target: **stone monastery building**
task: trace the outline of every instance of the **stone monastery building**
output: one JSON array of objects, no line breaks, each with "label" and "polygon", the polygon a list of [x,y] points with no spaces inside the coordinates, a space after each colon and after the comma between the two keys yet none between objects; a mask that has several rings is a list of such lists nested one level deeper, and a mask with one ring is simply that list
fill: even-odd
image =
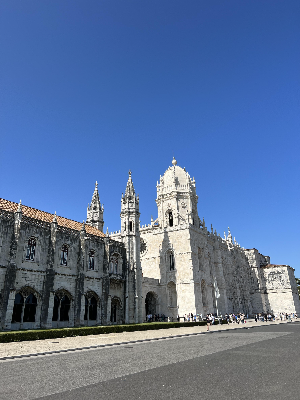
[{"label": "stone monastery building", "polygon": [[143,322],[148,314],[162,314],[173,319],[188,313],[194,314],[243,312],[250,315],[257,312],[296,312],[300,315],[300,304],[293,270],[290,266],[270,264],[270,258],[261,254],[255,249],[243,249],[232,237],[230,231],[223,239],[212,229],[208,230],[198,215],[196,187],[195,180],[174,160],[157,185],[157,196],[158,218],[145,226],[140,227],[139,198],[135,192],[130,172],[125,192],[121,199],[121,231],[103,234],[103,206],[100,202],[97,183],[88,209],[86,223],[80,223],[23,205],[0,199],[0,326],[1,330],[76,326],[118,323],[134,323]]}]

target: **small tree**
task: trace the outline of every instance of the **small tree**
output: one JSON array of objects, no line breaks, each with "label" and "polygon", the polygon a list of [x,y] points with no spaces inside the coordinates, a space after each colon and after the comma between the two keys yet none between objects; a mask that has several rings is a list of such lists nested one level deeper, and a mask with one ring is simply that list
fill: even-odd
[{"label": "small tree", "polygon": [[298,291],[299,298],[300,300],[300,279],[299,278],[295,278],[296,280],[297,287]]}]

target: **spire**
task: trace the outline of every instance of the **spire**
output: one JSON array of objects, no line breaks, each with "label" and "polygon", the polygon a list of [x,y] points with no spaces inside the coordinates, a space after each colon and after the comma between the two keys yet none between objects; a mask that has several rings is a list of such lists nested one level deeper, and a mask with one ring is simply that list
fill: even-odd
[{"label": "spire", "polygon": [[56,210],[52,221],[53,223],[57,223],[57,219]]},{"label": "spire", "polygon": [[91,203],[92,204],[88,204],[87,213],[87,217],[86,222],[87,224],[92,226],[103,232],[103,224],[104,226],[103,215],[104,207],[100,202],[99,194],[98,189],[98,182],[96,181]]},{"label": "spire", "polygon": [[132,180],[131,176],[131,172],[129,169],[129,177],[128,179],[124,197],[127,198],[127,197],[131,197],[135,196],[135,191]]},{"label": "spire", "polygon": [[172,165],[175,166],[177,165],[177,162],[174,156],[173,155]]},{"label": "spire", "polygon": [[93,194],[92,201],[91,205],[96,202],[100,204],[100,200],[98,190],[98,183],[96,180],[94,192]]}]

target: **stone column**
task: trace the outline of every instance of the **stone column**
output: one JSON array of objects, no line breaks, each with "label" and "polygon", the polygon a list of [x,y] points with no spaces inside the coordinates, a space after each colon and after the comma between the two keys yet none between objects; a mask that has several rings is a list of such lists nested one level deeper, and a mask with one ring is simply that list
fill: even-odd
[{"label": "stone column", "polygon": [[[5,317],[5,321],[4,328],[10,330],[11,328],[11,324],[13,312],[16,290],[11,289],[9,295]],[[24,309],[24,306],[23,307]]]},{"label": "stone column", "polygon": [[53,328],[52,327],[52,320],[53,314],[54,302],[55,292],[51,291],[49,295],[49,302],[48,307],[47,318],[46,323],[44,327],[47,329]]},{"label": "stone column", "polygon": [[108,295],[107,308],[107,324],[111,324],[111,295]]},{"label": "stone column", "polygon": [[97,305],[97,318],[96,322],[98,326],[100,324],[102,323],[101,318],[101,311],[102,313],[101,306],[101,302],[100,299]]},{"label": "stone column", "polygon": [[85,297],[82,293],[81,297],[81,301],[80,318],[80,325],[83,326],[85,325],[84,317],[85,311]]},{"label": "stone column", "polygon": [[126,283],[125,281],[126,287],[125,304],[125,323],[128,324],[129,322],[129,280],[128,265],[126,268]]},{"label": "stone column", "polygon": [[69,327],[73,327],[74,325],[74,313],[75,303],[73,299],[72,298],[70,302],[69,319],[69,323],[68,325]]},{"label": "stone column", "polygon": [[41,327],[41,320],[40,322],[41,316],[41,308],[42,306],[41,299],[42,298],[38,297],[38,301],[37,303],[35,317],[35,321],[33,327],[33,329],[37,329]]}]

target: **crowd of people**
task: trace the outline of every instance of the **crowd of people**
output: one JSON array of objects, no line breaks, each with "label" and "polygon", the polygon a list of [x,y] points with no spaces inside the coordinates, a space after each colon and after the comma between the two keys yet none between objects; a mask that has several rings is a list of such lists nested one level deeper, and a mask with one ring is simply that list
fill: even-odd
[{"label": "crowd of people", "polygon": [[[240,313],[234,313],[228,314],[227,312],[224,316],[210,313],[205,316],[201,314],[197,314],[189,313],[181,317],[177,315],[176,322],[194,322],[207,321],[207,330],[209,330],[209,326],[213,325],[216,319],[219,320],[226,320],[228,324],[231,323],[245,323],[248,318],[248,314]],[[268,322],[269,321],[290,321],[293,319],[297,319],[298,317],[296,313],[292,313],[288,314],[283,312],[274,314],[269,312],[263,312],[261,313],[255,313],[254,318],[255,322],[262,321]],[[172,322],[176,319],[172,317],[168,317],[163,314],[150,314],[150,313],[146,315],[146,322]]]},{"label": "crowd of people", "polygon": [[298,317],[296,313],[288,313],[282,312],[273,314],[273,313],[268,312],[266,313],[259,313],[254,316],[255,322],[260,321],[266,321],[264,322],[271,321],[282,321],[287,320],[285,321],[290,321],[293,319],[297,319]]}]

